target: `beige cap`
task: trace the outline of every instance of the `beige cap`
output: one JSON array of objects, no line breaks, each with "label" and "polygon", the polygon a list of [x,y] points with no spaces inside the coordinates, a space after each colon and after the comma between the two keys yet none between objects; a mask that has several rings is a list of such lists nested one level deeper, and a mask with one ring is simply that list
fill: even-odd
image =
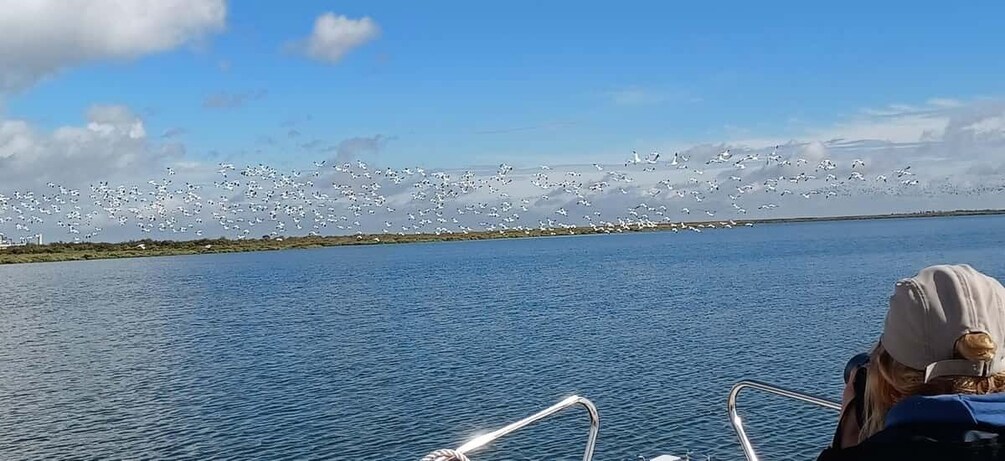
[{"label": "beige cap", "polygon": [[[923,269],[915,277],[899,281],[891,298],[881,342],[888,353],[898,362],[913,369],[925,371],[925,382],[939,376],[968,376],[985,377],[1005,371],[1005,287],[995,279],[977,271],[968,265],[938,265]],[[955,343],[963,334],[981,332],[988,334],[997,346],[995,358],[987,362],[962,360],[955,356]]]}]

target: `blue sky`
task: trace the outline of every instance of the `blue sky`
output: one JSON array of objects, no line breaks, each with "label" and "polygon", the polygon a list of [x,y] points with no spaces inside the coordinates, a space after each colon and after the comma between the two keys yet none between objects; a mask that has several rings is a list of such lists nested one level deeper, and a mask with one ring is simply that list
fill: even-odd
[{"label": "blue sky", "polygon": [[[393,165],[461,166],[505,162],[534,165],[540,159],[571,162],[606,156],[615,161],[628,152],[742,138],[785,138],[854,117],[864,109],[900,104],[921,104],[934,98],[972,99],[1002,94],[1005,3],[970,3],[966,7],[924,2],[844,2],[825,5],[814,2],[495,2],[304,2],[229,2],[225,30],[168,50],[129,59],[90,60],[5,96],[4,116],[28,120],[44,128],[82,124],[87,108],[95,104],[125,105],[141,115],[151,137],[180,127],[188,158],[201,161],[227,157],[292,165],[327,156],[296,145],[319,139],[318,145],[334,145],[343,139],[381,135],[388,138],[378,159]],[[353,19],[369,17],[379,25],[380,36],[358,46],[336,62],[318,62],[292,50],[290,43],[308,37],[316,18],[327,11]],[[221,94],[259,94],[238,108],[204,108],[206,99]]]}]

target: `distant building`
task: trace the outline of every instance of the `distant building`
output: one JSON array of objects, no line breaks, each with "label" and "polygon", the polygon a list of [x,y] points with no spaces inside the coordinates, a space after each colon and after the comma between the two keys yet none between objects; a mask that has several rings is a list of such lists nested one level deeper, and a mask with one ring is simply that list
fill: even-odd
[{"label": "distant building", "polygon": [[0,250],[9,248],[13,247],[26,246],[32,244],[43,245],[43,239],[41,234],[35,235],[31,240],[23,238],[18,242],[13,241],[8,239],[2,234],[0,234]]}]

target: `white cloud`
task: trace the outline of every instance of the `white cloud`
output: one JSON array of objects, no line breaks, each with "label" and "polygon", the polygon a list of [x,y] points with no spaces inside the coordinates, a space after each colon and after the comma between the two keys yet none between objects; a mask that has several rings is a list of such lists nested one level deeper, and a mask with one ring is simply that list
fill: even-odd
[{"label": "white cloud", "polygon": [[12,188],[35,187],[50,181],[76,185],[102,180],[122,179],[133,180],[148,175],[162,167],[163,162],[179,158],[185,150],[179,143],[154,144],[148,138],[143,120],[127,107],[112,105],[94,105],[87,111],[85,124],[81,126],[63,126],[49,132],[40,130],[23,120],[0,120],[0,183]]},{"label": "white cloud", "polygon": [[964,105],[964,103],[958,99],[948,98],[931,98],[926,102],[930,105],[940,107],[945,107],[949,108],[954,107],[959,107]]},{"label": "white cloud", "polygon": [[828,127],[807,132],[806,136],[815,140],[878,140],[892,142],[917,142],[921,140],[941,137],[949,124],[951,112],[947,106],[932,106],[939,109],[921,109],[905,106],[891,106],[881,110],[863,111],[863,116]]},{"label": "white cloud", "polygon": [[351,50],[377,38],[381,32],[379,25],[369,17],[354,19],[328,12],[318,17],[315,21],[313,32],[306,40],[293,44],[293,48],[316,60],[332,63],[338,62]]},{"label": "white cloud", "polygon": [[961,158],[1005,156],[1005,100],[986,100],[962,101],[947,99],[932,99],[922,106],[892,105],[879,109],[865,109],[855,117],[828,125],[805,129],[782,136],[729,140],[728,145],[751,149],[761,149],[779,145],[804,145],[817,142],[828,151],[828,155],[865,155],[880,151],[907,158],[920,155]]},{"label": "white cloud", "polygon": [[828,148],[824,143],[817,141],[806,144],[802,149],[802,156],[811,161],[817,162],[825,158],[828,153]]},{"label": "white cloud", "polygon": [[979,135],[990,134],[1000,134],[1005,131],[1005,113],[999,116],[986,118],[964,127],[964,129],[970,130]]},{"label": "white cloud", "polygon": [[226,14],[226,0],[32,0],[5,3],[0,13],[0,92],[23,89],[64,69],[92,61],[111,59],[128,59],[170,50],[224,29]]}]

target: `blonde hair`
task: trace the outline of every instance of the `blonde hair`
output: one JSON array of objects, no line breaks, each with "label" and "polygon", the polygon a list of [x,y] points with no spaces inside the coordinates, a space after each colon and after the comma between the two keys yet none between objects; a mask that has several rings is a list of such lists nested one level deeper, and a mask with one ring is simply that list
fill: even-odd
[{"label": "blonde hair", "polygon": [[[865,388],[864,411],[865,416],[859,436],[860,441],[884,429],[886,415],[891,407],[905,397],[915,395],[968,394],[983,394],[999,392],[1005,392],[1005,372],[988,377],[938,377],[924,383],[924,371],[916,370],[899,363],[879,344],[870,355]],[[998,346],[986,333],[968,333],[958,339],[955,346],[956,358],[978,361],[991,360],[995,355]]]}]

